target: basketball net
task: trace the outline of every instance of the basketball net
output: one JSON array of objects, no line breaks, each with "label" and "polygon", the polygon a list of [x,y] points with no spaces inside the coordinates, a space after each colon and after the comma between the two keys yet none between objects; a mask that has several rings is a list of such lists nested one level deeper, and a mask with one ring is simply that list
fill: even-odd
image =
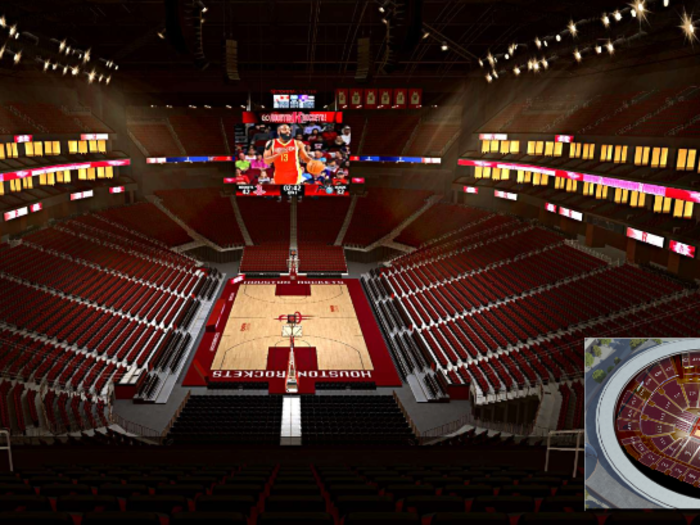
[{"label": "basketball net", "polygon": [[298,257],[299,256],[293,255],[287,260],[289,272],[289,276],[291,281],[295,281],[297,277],[298,266],[299,262]]}]

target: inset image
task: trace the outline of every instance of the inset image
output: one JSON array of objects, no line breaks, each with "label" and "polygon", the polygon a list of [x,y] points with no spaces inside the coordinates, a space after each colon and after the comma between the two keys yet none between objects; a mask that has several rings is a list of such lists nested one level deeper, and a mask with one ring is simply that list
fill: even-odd
[{"label": "inset image", "polygon": [[586,509],[604,508],[638,509],[659,508],[700,509],[700,339],[630,338],[585,339],[585,451]]}]

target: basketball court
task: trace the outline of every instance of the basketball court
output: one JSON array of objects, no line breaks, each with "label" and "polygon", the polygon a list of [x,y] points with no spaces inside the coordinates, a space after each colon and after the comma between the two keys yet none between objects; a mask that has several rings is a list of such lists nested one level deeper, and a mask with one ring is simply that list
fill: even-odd
[{"label": "basketball court", "polygon": [[207,330],[184,382],[183,386],[202,386],[225,382],[267,382],[271,393],[285,393],[284,382],[292,368],[299,379],[300,393],[314,393],[316,381],[343,382],[373,382],[378,386],[400,386],[400,380],[360,284],[358,280],[248,280],[236,282],[232,278],[225,288],[210,317]]}]

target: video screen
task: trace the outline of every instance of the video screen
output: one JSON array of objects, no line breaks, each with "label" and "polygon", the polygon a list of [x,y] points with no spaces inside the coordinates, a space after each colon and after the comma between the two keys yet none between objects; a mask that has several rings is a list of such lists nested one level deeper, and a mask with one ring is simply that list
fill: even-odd
[{"label": "video screen", "polygon": [[245,145],[240,144],[236,146],[235,179],[238,185],[312,185],[329,187],[347,185],[350,181],[351,127],[345,124],[314,122],[281,124],[261,123],[250,125],[247,130],[247,140]]},{"label": "video screen", "polygon": [[315,95],[301,94],[273,94],[273,109],[315,109]]}]

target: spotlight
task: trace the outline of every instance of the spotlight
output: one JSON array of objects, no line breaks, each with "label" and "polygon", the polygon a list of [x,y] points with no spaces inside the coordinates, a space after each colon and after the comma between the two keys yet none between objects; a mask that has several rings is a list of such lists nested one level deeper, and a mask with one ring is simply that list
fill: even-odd
[{"label": "spotlight", "polygon": [[577,34],[577,29],[575,24],[572,19],[568,25],[568,29],[572,36],[575,37]]},{"label": "spotlight", "polygon": [[52,63],[52,70],[56,70],[58,66],[58,63],[54,63],[53,65]]},{"label": "spotlight", "polygon": [[546,58],[543,58],[541,62],[543,67],[545,70],[548,69],[549,64]]},{"label": "spotlight", "polygon": [[[103,74],[100,74],[98,78],[98,82],[102,82],[104,78]],[[67,69],[66,67],[65,69]]]},{"label": "spotlight", "polygon": [[228,105],[224,106],[228,109],[232,109],[232,106]]},{"label": "spotlight", "polygon": [[688,15],[686,11],[682,16],[682,23],[679,27],[683,30],[686,40],[693,41],[697,40],[697,36],[695,34],[695,30],[694,21],[691,16]]},{"label": "spotlight", "polygon": [[4,44],[1,49],[0,47],[0,60],[3,57],[6,50],[6,46]]},{"label": "spotlight", "polygon": [[533,63],[532,67],[535,72],[538,72],[540,68],[540,65],[538,61],[533,61]]},{"label": "spotlight", "polygon": [[447,51],[449,48],[446,42],[443,42],[441,46],[441,50],[443,51]]},{"label": "spotlight", "polygon": [[45,60],[47,61],[44,61],[44,65],[43,70],[46,71],[47,71],[50,65],[50,61],[49,60]]},{"label": "spotlight", "polygon": [[67,74],[68,70],[68,66],[64,66],[63,69],[62,74],[65,75]]},{"label": "spotlight", "polygon": [[105,84],[108,85],[110,84],[111,80],[111,76],[112,75],[108,76],[107,77],[105,80]]},{"label": "spotlight", "polygon": [[513,56],[515,51],[518,45],[514,44],[514,43],[509,46],[508,51],[511,56]]},{"label": "spotlight", "polygon": [[513,73],[517,76],[519,76],[521,72],[521,71],[518,66],[515,66],[513,70]]},{"label": "spotlight", "polygon": [[482,60],[483,59],[478,59],[479,66],[483,68],[484,64]]},{"label": "spotlight", "polygon": [[511,59],[510,58],[510,56],[507,52],[504,57],[507,60]]},{"label": "spotlight", "polygon": [[246,108],[246,106],[242,104],[241,103],[240,108],[245,110]]},{"label": "spotlight", "polygon": [[494,80],[493,79],[491,75],[492,74],[487,74],[485,78],[486,78],[487,82],[490,83]]},{"label": "spotlight", "polygon": [[379,8],[379,12],[381,13],[385,13],[386,12],[386,8],[385,10],[384,6],[380,6]]},{"label": "spotlight", "polygon": [[59,43],[59,52],[63,52],[66,46],[66,42],[65,39]]},{"label": "spotlight", "polygon": [[498,73],[494,70],[492,73],[492,76],[496,79],[500,78],[499,77]]},{"label": "spotlight", "polygon": [[0,19],[0,27],[1,27],[5,28],[7,24],[4,16],[1,16]]},{"label": "spotlight", "polygon": [[[80,71],[78,67],[79,66],[76,66],[72,68],[72,74],[73,76],[77,76]],[[109,80],[109,77],[108,78]]]},{"label": "spotlight", "polygon": [[209,109],[211,109],[211,106],[207,105],[204,105],[204,108]]},{"label": "spotlight", "polygon": [[13,62],[16,64],[20,62],[22,54],[21,50],[17,52],[16,52],[14,56]]},{"label": "spotlight", "polygon": [[198,4],[200,8],[202,13],[206,13],[208,10],[208,8],[202,3],[204,2],[199,1]]},{"label": "spotlight", "polygon": [[430,33],[426,31],[425,30],[422,36],[423,39],[425,39],[429,37],[430,35]]},{"label": "spotlight", "polygon": [[384,25],[388,25],[389,23],[387,18],[382,18],[381,20]]},{"label": "spotlight", "polygon": [[579,50],[577,48],[574,53],[574,56],[577,62],[579,62],[582,60],[582,56]]},{"label": "spotlight", "polygon": [[612,54],[614,53],[614,46],[612,42],[613,41],[608,41],[606,47],[609,53]]},{"label": "spotlight", "polygon": [[494,58],[490,52],[489,52],[487,56],[487,59],[491,66],[493,66],[495,62]]},{"label": "spotlight", "polygon": [[670,2],[668,1],[670,0],[664,0],[663,3],[664,7],[668,7]]},{"label": "spotlight", "polygon": [[632,8],[630,12],[631,16],[636,19],[637,13],[636,9]]},{"label": "spotlight", "polygon": [[622,19],[622,15],[619,10],[618,10],[613,13],[613,17],[614,17],[616,21],[620,21]]},{"label": "spotlight", "polygon": [[596,45],[595,48],[595,50],[597,54],[601,54],[602,52],[602,47],[600,45]]},{"label": "spotlight", "polygon": [[542,47],[542,43],[540,39],[537,36],[534,41],[538,49]]},{"label": "spotlight", "polygon": [[196,106],[194,105],[189,105],[188,107],[192,109],[196,109]]},{"label": "spotlight", "polygon": [[10,37],[14,37],[17,32],[17,24],[12,25],[9,30],[9,35]]},{"label": "spotlight", "polygon": [[85,53],[83,57],[83,62],[86,63],[91,60],[91,49],[88,49]]},{"label": "spotlight", "polygon": [[88,74],[88,82],[91,83],[94,81],[95,77],[96,74],[94,70]]},{"label": "spotlight", "polygon": [[544,47],[548,47],[548,41],[545,40],[543,43]]},{"label": "spotlight", "polygon": [[557,34],[555,38],[557,42],[561,42],[561,38],[560,34]]},{"label": "spotlight", "polygon": [[161,39],[164,40],[166,37],[166,29],[162,29],[162,30],[157,32],[157,36]]},{"label": "spotlight", "polygon": [[609,27],[610,23],[610,19],[608,15],[606,14],[604,14],[601,19],[601,20],[603,24],[606,28]]}]

